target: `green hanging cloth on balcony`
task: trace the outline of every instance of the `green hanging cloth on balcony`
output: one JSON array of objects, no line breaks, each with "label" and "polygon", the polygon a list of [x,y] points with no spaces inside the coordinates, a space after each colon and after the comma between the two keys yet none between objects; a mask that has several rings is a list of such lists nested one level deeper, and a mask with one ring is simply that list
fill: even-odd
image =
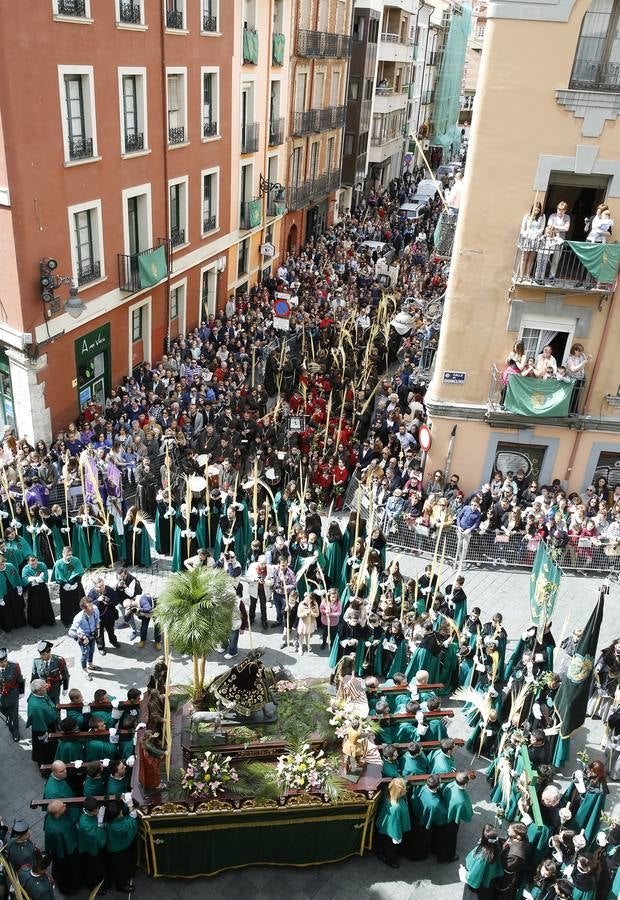
[{"label": "green hanging cloth on balcony", "polygon": [[248,202],[248,215],[249,227],[252,228],[259,226],[261,224],[262,216],[262,202],[259,198]]},{"label": "green hanging cloth on balcony", "polygon": [[278,65],[283,65],[284,60],[285,36],[283,33],[274,32],[273,36],[272,55],[272,63]]},{"label": "green hanging cloth on balcony", "polygon": [[283,215],[286,211],[286,201],[275,201],[274,206],[275,214],[276,216]]},{"label": "green hanging cloth on balcony", "polygon": [[167,276],[168,272],[167,261],[164,247],[162,246],[152,251],[138,255],[138,264],[139,268],[140,284],[142,288],[153,286]]},{"label": "green hanging cloth on balcony", "polygon": [[620,244],[609,244],[585,242],[567,241],[568,244],[590,274],[600,283],[613,283],[617,276],[620,263]]},{"label": "green hanging cloth on balcony", "polygon": [[258,62],[258,33],[252,29],[245,28],[243,31],[243,60],[248,63],[257,64]]},{"label": "green hanging cloth on balcony", "polygon": [[573,387],[573,382],[563,382],[550,379],[541,379],[521,376],[514,374],[508,377],[508,387],[505,402],[506,409],[514,414],[539,417],[564,417],[568,415],[569,405]]}]

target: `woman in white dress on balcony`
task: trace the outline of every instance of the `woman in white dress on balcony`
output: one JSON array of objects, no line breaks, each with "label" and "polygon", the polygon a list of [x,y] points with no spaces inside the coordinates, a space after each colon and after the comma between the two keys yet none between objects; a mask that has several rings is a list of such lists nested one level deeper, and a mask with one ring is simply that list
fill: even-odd
[{"label": "woman in white dress on balcony", "polygon": [[596,213],[589,223],[590,230],[587,239],[588,242],[595,243],[607,243],[611,235],[612,228],[614,224],[609,208],[605,203],[598,206]]},{"label": "woman in white dress on balcony", "polygon": [[519,280],[530,279],[536,254],[536,246],[539,239],[544,233],[546,218],[542,211],[541,203],[537,201],[532,205],[530,212],[523,217],[520,231],[519,244],[521,255],[519,270]]}]

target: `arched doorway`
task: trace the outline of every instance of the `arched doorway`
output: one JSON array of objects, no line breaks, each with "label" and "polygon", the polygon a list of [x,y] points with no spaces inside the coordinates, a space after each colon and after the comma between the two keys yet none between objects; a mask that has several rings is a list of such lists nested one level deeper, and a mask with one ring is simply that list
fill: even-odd
[{"label": "arched doorway", "polygon": [[287,246],[288,253],[295,254],[297,246],[297,236],[298,232],[297,225],[293,224],[289,231]]}]

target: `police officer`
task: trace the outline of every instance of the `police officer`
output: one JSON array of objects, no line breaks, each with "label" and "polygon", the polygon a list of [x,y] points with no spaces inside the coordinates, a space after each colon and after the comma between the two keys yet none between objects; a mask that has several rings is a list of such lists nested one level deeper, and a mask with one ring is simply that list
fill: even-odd
[{"label": "police officer", "polygon": [[25,682],[19,664],[8,660],[8,653],[6,648],[0,648],[0,711],[4,717],[15,742],[20,741],[18,708],[19,696],[24,693]]},{"label": "police officer", "polygon": [[60,701],[60,693],[67,694],[69,687],[69,673],[65,658],[52,654],[53,642],[46,640],[41,640],[36,647],[40,657],[33,660],[31,682],[36,679],[44,680],[48,687],[48,696],[56,706]]}]

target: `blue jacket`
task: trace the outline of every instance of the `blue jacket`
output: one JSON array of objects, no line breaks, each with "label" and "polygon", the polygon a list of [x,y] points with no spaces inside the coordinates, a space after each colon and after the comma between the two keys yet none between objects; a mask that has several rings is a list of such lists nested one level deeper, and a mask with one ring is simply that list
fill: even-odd
[{"label": "blue jacket", "polygon": [[469,505],[465,505],[460,511],[457,516],[457,526],[463,530],[474,530],[479,527],[481,520],[481,513],[479,509],[475,509]]}]

